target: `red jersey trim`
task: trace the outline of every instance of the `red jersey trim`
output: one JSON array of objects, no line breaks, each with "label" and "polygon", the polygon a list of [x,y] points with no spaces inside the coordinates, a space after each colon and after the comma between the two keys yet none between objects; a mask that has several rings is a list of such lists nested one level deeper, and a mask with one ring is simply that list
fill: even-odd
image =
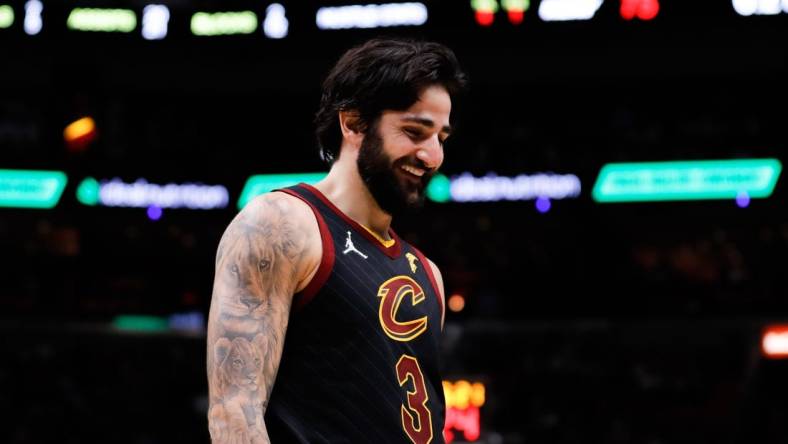
[{"label": "red jersey trim", "polygon": [[428,259],[424,256],[422,252],[415,247],[411,245],[411,247],[415,253],[422,265],[432,286],[438,300],[441,312],[441,320],[443,318],[445,311],[443,300],[446,295],[442,296],[442,292],[438,285],[433,272],[432,267]]},{"label": "red jersey trim", "polygon": [[367,239],[390,258],[395,259],[400,256],[402,242],[393,229],[389,228],[389,234],[396,242],[389,247],[385,247],[379,240],[366,229],[358,223],[345,214],[338,208],[324,195],[317,188],[305,183],[300,183],[299,186],[305,188],[313,194],[335,213],[358,232],[361,235]]},{"label": "red jersey trim", "polygon": [[318,223],[322,244],[322,255],[320,264],[315,274],[305,288],[295,295],[293,305],[296,310],[300,310],[312,300],[328,279],[333,268],[335,260],[335,254],[334,245],[331,234],[323,217],[313,204],[297,193],[287,189],[280,189],[279,191],[294,196],[307,204],[312,210]]}]

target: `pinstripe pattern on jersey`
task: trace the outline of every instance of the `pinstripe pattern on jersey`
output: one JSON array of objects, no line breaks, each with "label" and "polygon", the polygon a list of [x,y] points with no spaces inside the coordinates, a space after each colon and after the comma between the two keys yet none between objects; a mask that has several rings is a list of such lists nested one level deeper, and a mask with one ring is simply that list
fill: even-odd
[{"label": "pinstripe pattern on jersey", "polygon": [[[330,233],[330,239],[324,238],[324,251],[334,251],[333,264],[322,285],[307,304],[291,313],[282,359],[265,418],[272,442],[336,443],[341,442],[409,443],[410,439],[403,429],[401,408],[408,406],[407,391],[416,390],[411,385],[400,386],[395,366],[403,354],[416,357],[424,378],[433,430],[433,443],[443,443],[444,399],[439,371],[439,338],[443,308],[427,263],[423,255],[391,232],[396,244],[387,248],[339,210],[314,188],[302,184],[282,190],[307,202]],[[381,298],[377,294],[383,283],[398,276],[406,276],[414,280],[424,292],[425,299],[416,305],[406,296],[396,310],[396,319],[401,322],[427,317],[427,329],[409,341],[396,341],[386,335],[379,318]],[[405,254],[410,252],[419,258],[414,273]],[[354,248],[367,257],[352,251],[343,254],[349,236]],[[334,243],[327,248],[326,241]]]}]

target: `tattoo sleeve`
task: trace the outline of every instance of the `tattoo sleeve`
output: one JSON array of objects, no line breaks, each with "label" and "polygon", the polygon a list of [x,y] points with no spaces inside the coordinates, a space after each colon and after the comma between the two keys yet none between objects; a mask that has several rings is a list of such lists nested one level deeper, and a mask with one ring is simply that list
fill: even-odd
[{"label": "tattoo sleeve", "polygon": [[281,197],[266,197],[248,205],[230,224],[224,234],[218,248],[212,300],[208,324],[207,370],[209,387],[209,430],[213,443],[268,443],[269,439],[263,417],[279,366],[293,293],[297,284],[296,277],[306,249],[308,233],[294,221],[292,204]]}]

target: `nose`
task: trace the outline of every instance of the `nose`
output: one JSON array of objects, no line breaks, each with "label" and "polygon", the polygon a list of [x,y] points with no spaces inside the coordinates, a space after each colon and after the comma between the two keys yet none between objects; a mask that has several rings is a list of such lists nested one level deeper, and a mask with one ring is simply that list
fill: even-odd
[{"label": "nose", "polygon": [[438,135],[434,135],[422,143],[416,153],[416,157],[423,162],[426,167],[432,169],[438,169],[442,163],[444,157],[443,148],[438,138]]}]

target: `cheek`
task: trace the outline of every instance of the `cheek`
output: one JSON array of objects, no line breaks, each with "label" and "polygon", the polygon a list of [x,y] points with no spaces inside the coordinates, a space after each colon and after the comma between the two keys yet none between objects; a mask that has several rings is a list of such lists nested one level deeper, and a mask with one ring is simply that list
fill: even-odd
[{"label": "cheek", "polygon": [[391,159],[396,161],[399,158],[410,155],[417,146],[410,138],[403,134],[395,134],[388,137],[384,137],[383,142],[383,152]]},{"label": "cheek", "polygon": [[406,144],[399,142],[395,142],[393,143],[389,143],[384,145],[383,152],[390,162],[396,164],[396,162],[405,157],[408,153]]}]

